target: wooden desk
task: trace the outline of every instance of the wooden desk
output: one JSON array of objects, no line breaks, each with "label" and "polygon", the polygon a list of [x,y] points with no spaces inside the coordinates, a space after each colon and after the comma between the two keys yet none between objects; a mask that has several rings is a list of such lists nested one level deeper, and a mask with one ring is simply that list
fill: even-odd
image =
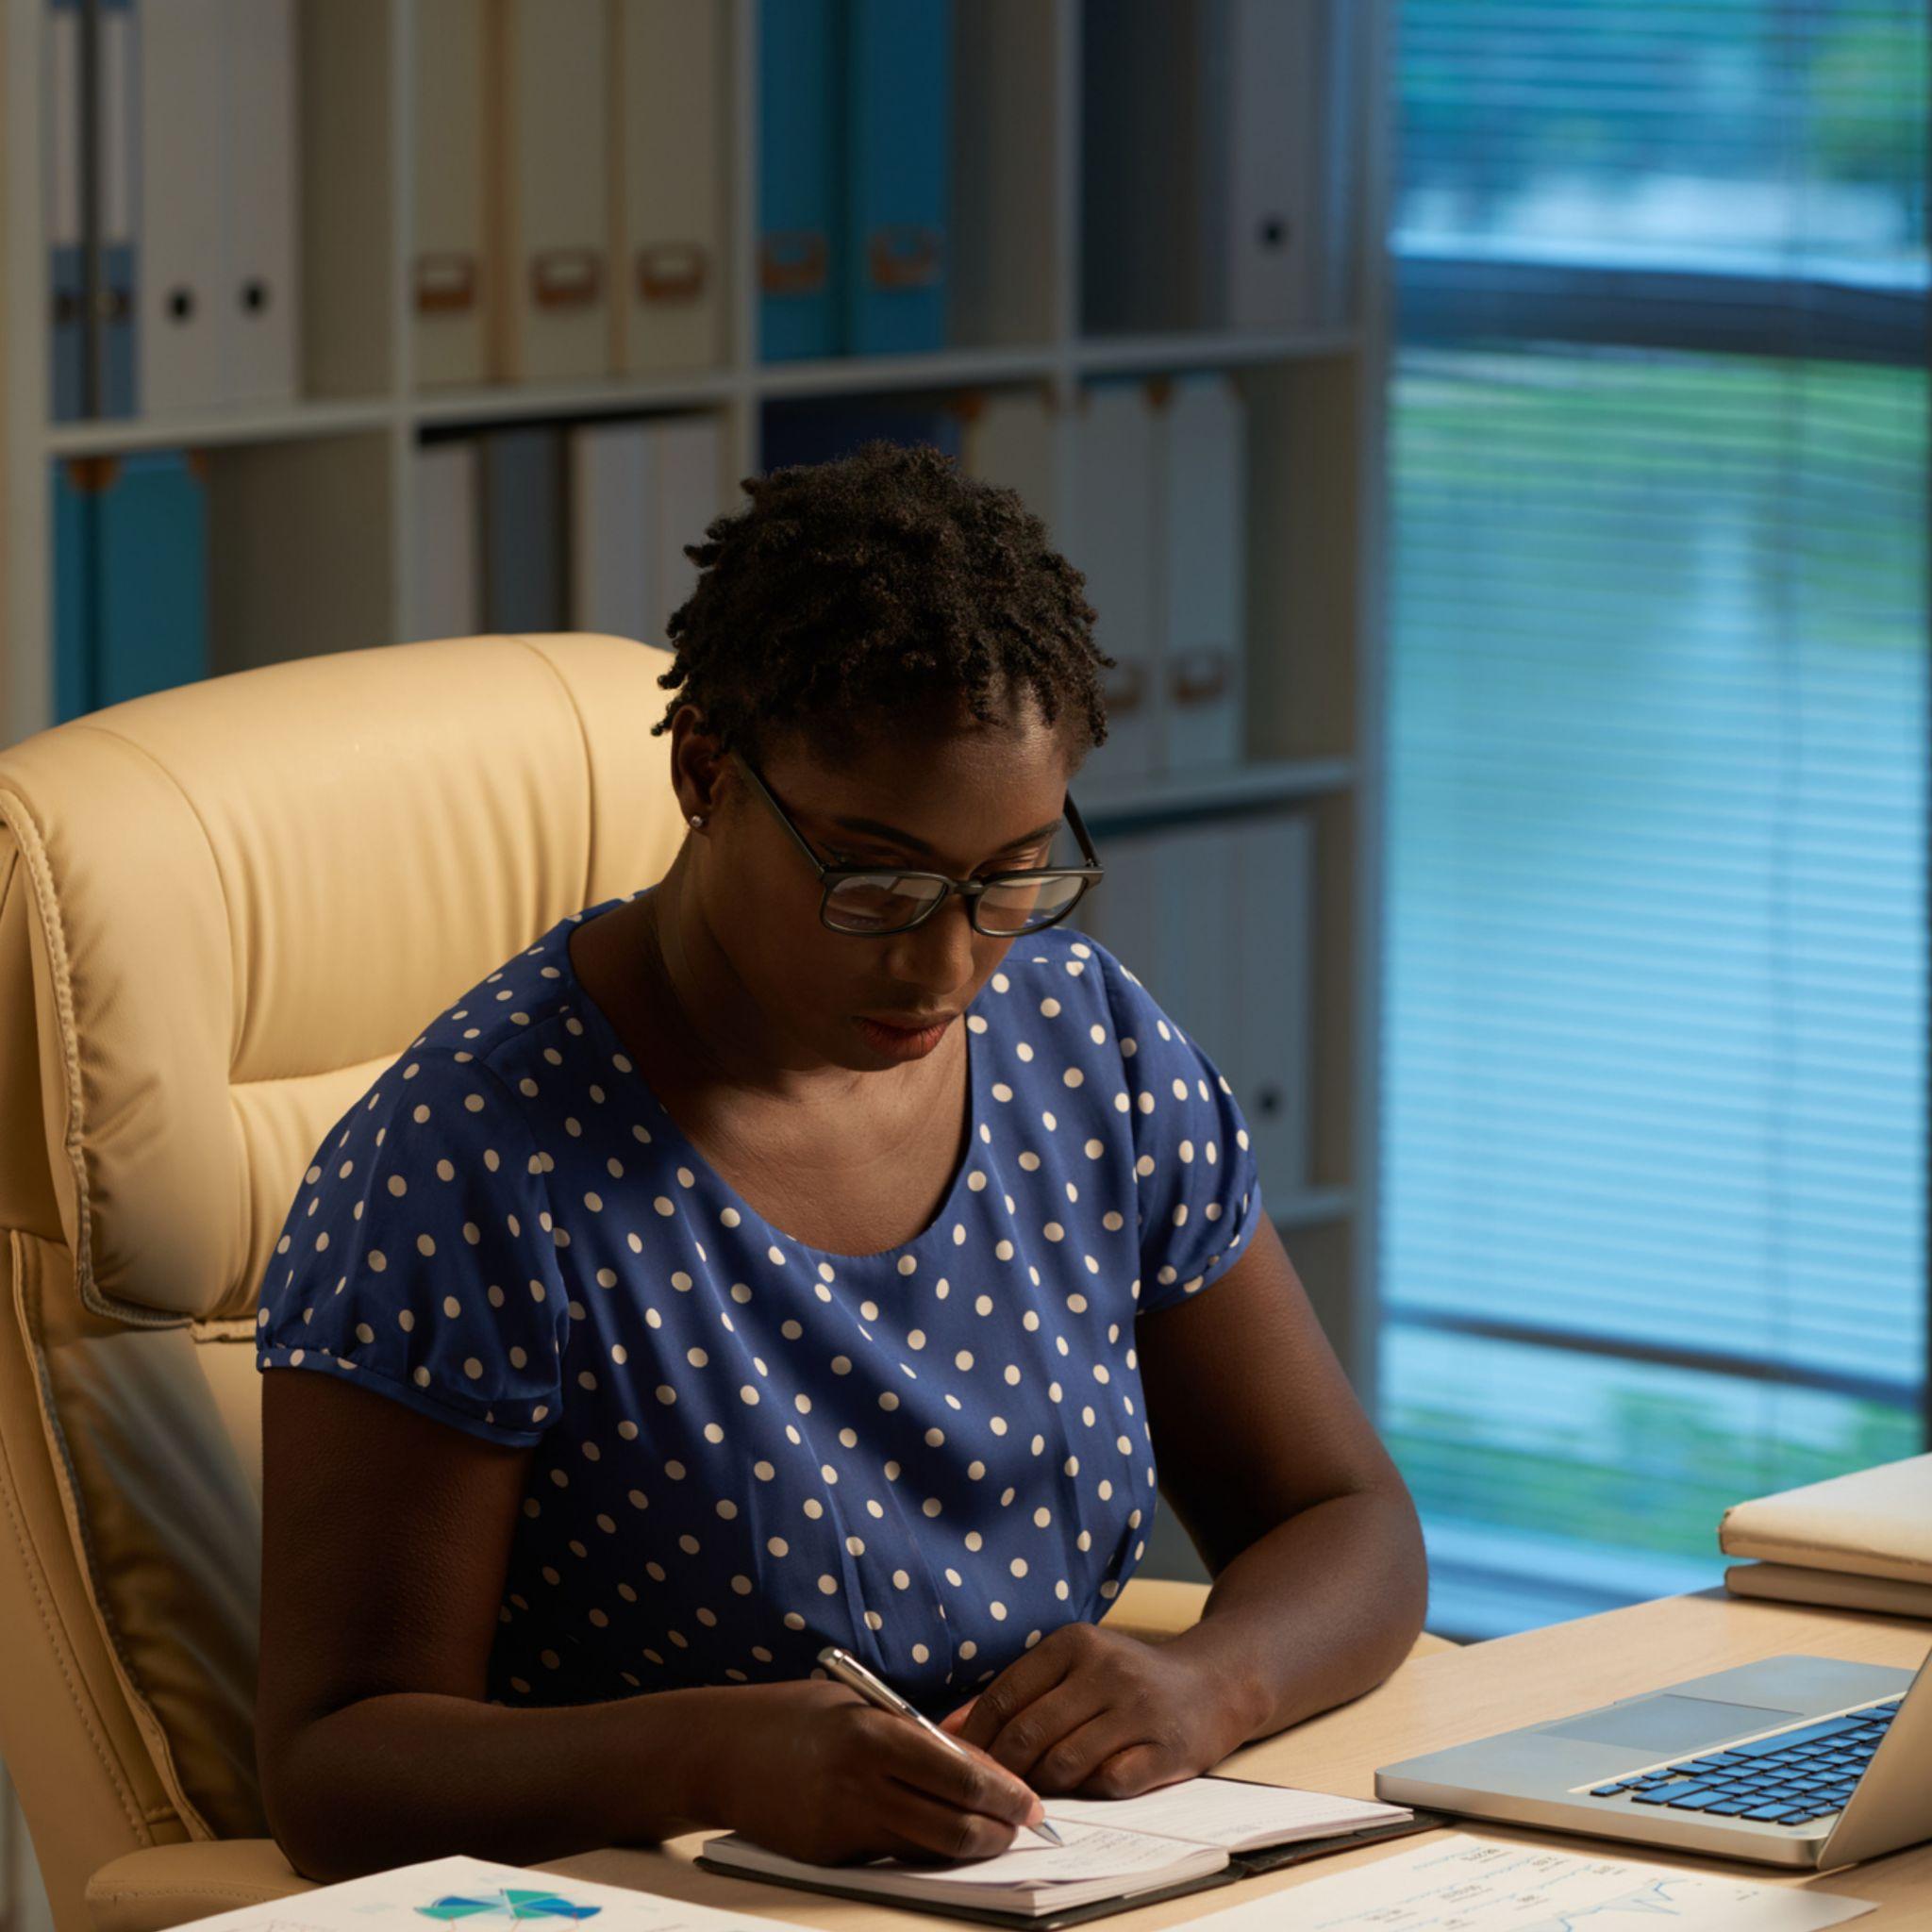
[{"label": "wooden desk", "polygon": [[[1234,1753],[1217,1770],[1347,1796],[1373,1797],[1374,1766],[1523,1724],[1548,1719],[1789,1650],[1917,1669],[1932,1645],[1932,1627],[1921,1621],[1738,1599],[1719,1589],[1661,1600],[1411,1660],[1367,1695]],[[705,1835],[694,1834],[652,1849],[608,1849],[547,1863],[544,1870],[842,1932],[892,1927],[928,1932],[936,1917],[720,1876],[691,1863]],[[1925,1932],[1932,1924],[1932,1841],[1832,1874],[1798,1874],[1740,1861],[1694,1858],[1642,1845],[1472,1822],[1465,1828],[1485,1839],[1715,1873],[1772,1885],[1804,1886],[1874,1901],[1879,1909],[1853,1923],[1863,1932]],[[1442,1834],[1419,1834],[1095,1922],[1116,1932],[1150,1932],[1226,1909],[1241,1902],[1439,1840]]]}]

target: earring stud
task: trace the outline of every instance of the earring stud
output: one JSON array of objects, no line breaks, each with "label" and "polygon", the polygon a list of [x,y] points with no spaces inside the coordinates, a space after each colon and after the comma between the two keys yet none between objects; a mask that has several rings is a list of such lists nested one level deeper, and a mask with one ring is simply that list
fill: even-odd
[{"label": "earring stud", "polygon": [[689,823],[694,827],[701,827],[704,823],[704,816],[700,814],[691,814],[689,819]]}]

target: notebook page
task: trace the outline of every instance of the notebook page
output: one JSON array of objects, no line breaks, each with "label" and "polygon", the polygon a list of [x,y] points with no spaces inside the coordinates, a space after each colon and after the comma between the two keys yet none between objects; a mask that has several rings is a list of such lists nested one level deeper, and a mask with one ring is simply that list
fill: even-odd
[{"label": "notebook page", "polygon": [[1062,1829],[1071,1823],[1122,1827],[1239,1851],[1412,1816],[1409,1807],[1222,1778],[1195,1777],[1122,1800],[1055,1798],[1046,1800],[1046,1817]]},{"label": "notebook page", "polygon": [[990,1885],[1033,1887],[1091,1880],[1128,1880],[1175,1865],[1194,1848],[1116,1825],[1069,1822],[1060,1827],[1066,1843],[1058,1847],[1031,1837],[991,1857],[938,1867],[904,1866],[900,1868],[962,1890]]},{"label": "notebook page", "polygon": [[[840,1882],[889,1890],[908,1881],[968,1894],[1002,1889],[1024,1890],[1096,1881],[1128,1883],[1183,1865],[1195,1869],[1216,1869],[1208,1849],[1123,1828],[1070,1822],[1061,1826],[1066,1842],[1059,1847],[1025,1834],[1005,1851],[984,1858],[941,1864],[886,1858],[837,1869]],[[827,1868],[799,1863],[733,1834],[729,1839],[708,1840],[702,1848],[708,1857],[772,1872],[802,1872],[823,1878]]]}]

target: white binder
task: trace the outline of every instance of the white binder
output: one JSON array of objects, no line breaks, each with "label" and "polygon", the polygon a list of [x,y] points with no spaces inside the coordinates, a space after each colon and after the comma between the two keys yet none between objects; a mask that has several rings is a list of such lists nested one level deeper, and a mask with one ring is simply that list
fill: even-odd
[{"label": "white binder", "polygon": [[45,171],[44,181],[44,239],[50,249],[77,248],[82,245],[81,177],[82,108],[81,82],[81,9],[76,0],[48,7],[43,15],[42,84]]},{"label": "white binder", "polygon": [[1176,377],[1157,412],[1158,435],[1155,463],[1159,507],[1160,538],[1155,569],[1159,582],[1160,658],[1164,684],[1160,763],[1167,772],[1184,774],[1237,764],[1244,755],[1245,683],[1245,408],[1237,387],[1225,374],[1208,373]]},{"label": "white binder", "polygon": [[479,464],[477,444],[464,438],[423,445],[415,451],[415,558],[411,579],[410,641],[474,636],[483,630],[478,550],[480,531]]},{"label": "white binder", "polygon": [[720,512],[724,458],[720,420],[708,412],[662,418],[653,427],[657,492],[657,541],[654,583],[655,615],[644,640],[661,644],[667,617],[691,595],[697,580],[697,566],[682,553],[684,545],[702,542],[706,526]]},{"label": "white binder", "polygon": [[135,0],[121,0],[121,4],[101,7],[97,16],[99,74],[96,99],[95,138],[97,146],[99,245],[107,312],[97,321],[107,339],[102,350],[105,367],[100,404],[103,414],[130,415],[148,408],[136,389],[137,299],[141,265],[137,258],[137,147],[140,115]]},{"label": "white binder", "polygon": [[1312,323],[1315,271],[1321,249],[1318,181],[1321,125],[1327,108],[1322,85],[1326,0],[1221,0],[1229,8],[1226,121],[1213,133],[1227,142],[1224,174],[1228,221],[1221,303],[1228,325],[1237,328],[1299,327]]},{"label": "white binder", "polygon": [[612,126],[618,151],[610,268],[613,368],[635,372],[715,366],[724,361],[725,151],[724,146],[726,8],[687,0],[613,0]]},{"label": "white binder", "polygon": [[166,0],[142,8],[139,23],[139,135],[138,398],[144,416],[206,408],[220,402],[225,392],[223,318],[228,190],[224,43],[230,22],[231,0]]},{"label": "white binder", "polygon": [[1246,1121],[1262,1184],[1273,1199],[1283,1200],[1307,1186],[1309,1168],[1312,838],[1304,813],[1268,814],[1256,818],[1213,820],[1156,834],[1154,872],[1157,999],[1224,1074]]},{"label": "white binder", "polygon": [[[225,90],[230,149],[225,172],[230,208],[222,301],[225,398],[231,402],[287,401],[297,394],[300,296],[297,278],[297,210],[294,142],[297,121],[293,0],[227,0]],[[152,19],[157,9],[148,5],[142,18]],[[203,58],[215,62],[214,50],[205,49]]]},{"label": "white binder", "polygon": [[652,428],[641,420],[584,425],[570,431],[568,449],[571,546],[570,621],[573,628],[656,641],[661,638],[661,610],[654,590],[658,570],[656,454]]},{"label": "white binder", "polygon": [[486,321],[485,113],[488,40],[483,0],[415,0],[413,228],[410,277],[414,373],[418,386],[478,384],[489,375]]},{"label": "white binder", "polygon": [[1314,826],[1307,811],[1269,812],[1242,824],[1231,842],[1236,856],[1234,943],[1229,948],[1236,961],[1235,1038],[1222,1065],[1247,1120],[1251,1143],[1267,1194],[1279,1204],[1308,1187],[1313,1180],[1311,1141],[1313,1024]]},{"label": "white binder", "polygon": [[520,382],[592,375],[608,371],[610,346],[608,279],[610,191],[607,12],[603,0],[498,0],[504,192],[495,268],[501,293],[495,375]]},{"label": "white binder", "polygon": [[[1158,930],[1155,840],[1145,834],[1096,841],[1096,851],[1104,868],[1104,879],[1082,899],[1072,922],[1093,935],[1158,998],[1154,982],[1159,972],[1157,951]],[[1078,793],[1080,780],[1076,774],[1072,790]]]},{"label": "white binder", "polygon": [[1024,503],[1046,525],[1049,542],[1058,546],[1066,519],[1064,508],[1067,439],[1064,422],[1044,392],[1035,388],[975,392],[957,405],[961,423],[961,465],[971,475],[1015,490]]},{"label": "white binder", "polygon": [[50,325],[53,331],[55,387],[48,403],[50,420],[90,413],[89,385],[83,373],[92,340],[85,319],[85,273],[81,171],[83,126],[81,89],[81,9],[76,0],[48,6],[43,13],[42,95],[43,105],[43,234],[49,265]]},{"label": "white binder", "polygon": [[1066,555],[1086,578],[1086,596],[1096,611],[1095,641],[1119,663],[1102,674],[1109,736],[1083,768],[1107,786],[1145,776],[1158,769],[1160,691],[1154,578],[1156,430],[1143,384],[1133,381],[1095,383],[1085,391],[1073,426],[1074,466]]},{"label": "white binder", "polygon": [[1154,887],[1157,907],[1154,991],[1171,1020],[1202,1048],[1240,1092],[1238,1070],[1243,1057],[1239,1002],[1241,986],[1238,958],[1242,878],[1241,824],[1226,819],[1176,827],[1155,835]]}]

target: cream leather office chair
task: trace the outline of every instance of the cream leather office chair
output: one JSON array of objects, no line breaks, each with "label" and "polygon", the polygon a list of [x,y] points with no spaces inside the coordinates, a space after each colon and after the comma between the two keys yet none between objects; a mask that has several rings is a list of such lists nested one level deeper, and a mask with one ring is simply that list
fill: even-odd
[{"label": "cream leather office chair", "polygon": [[[314,658],[211,680],[108,708],[0,751],[0,1230],[8,1258],[0,1331],[0,1751],[18,1787],[59,1932],[141,1932],[307,1889],[265,1834],[253,1740],[259,1565],[259,1381],[252,1343],[256,1290],[300,1175],[325,1130],[447,1000],[568,912],[659,878],[683,835],[657,720],[669,653],[610,637],[466,638]],[[1198,1615],[1201,1587],[1134,1580],[1109,1620],[1147,1635],[1171,1634]]]}]

